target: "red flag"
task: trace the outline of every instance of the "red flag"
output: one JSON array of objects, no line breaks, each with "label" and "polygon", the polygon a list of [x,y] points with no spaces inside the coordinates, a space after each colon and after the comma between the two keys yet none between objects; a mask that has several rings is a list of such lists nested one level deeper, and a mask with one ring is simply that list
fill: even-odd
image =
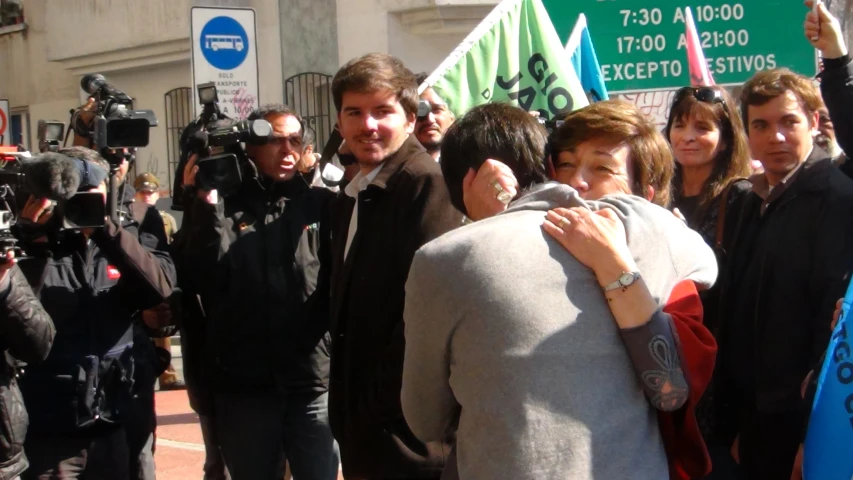
[{"label": "red flag", "polygon": [[685,7],[686,17],[685,21],[687,50],[690,78],[692,86],[709,86],[716,85],[706,62],[692,14],[691,8]]}]

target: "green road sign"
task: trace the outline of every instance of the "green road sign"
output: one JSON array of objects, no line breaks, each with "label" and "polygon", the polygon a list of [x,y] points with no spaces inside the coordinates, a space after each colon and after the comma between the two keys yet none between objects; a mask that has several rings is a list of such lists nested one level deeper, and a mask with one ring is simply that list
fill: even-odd
[{"label": "green road sign", "polygon": [[699,3],[689,3],[685,0],[543,0],[562,41],[566,41],[580,13],[584,13],[608,88],[610,92],[677,88],[690,84],[685,39],[685,6],[691,8],[706,58],[716,84],[741,84],[757,71],[778,67],[786,67],[810,77],[817,73],[817,52],[804,37],[803,26],[807,10],[799,0],[742,0],[738,3],[709,0]]}]

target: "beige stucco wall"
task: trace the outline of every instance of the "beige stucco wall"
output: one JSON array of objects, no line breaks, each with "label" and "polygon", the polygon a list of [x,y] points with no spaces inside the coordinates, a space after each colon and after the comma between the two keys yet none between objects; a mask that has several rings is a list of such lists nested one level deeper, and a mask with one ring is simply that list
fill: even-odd
[{"label": "beige stucco wall", "polygon": [[421,72],[431,73],[465,38],[466,33],[448,33],[432,35],[421,35],[413,34],[402,25],[398,16],[394,15],[387,15],[389,43],[387,52],[400,58],[410,70],[416,73]]},{"label": "beige stucco wall", "polygon": [[125,49],[189,37],[189,13],[192,2],[187,0],[46,0],[49,13],[47,20],[50,41],[47,51],[48,59],[52,61]]},{"label": "beige stucco wall", "polygon": [[0,35],[0,76],[0,97],[8,99],[13,110],[28,106],[30,123],[30,140],[36,143],[36,127],[38,119],[56,119],[68,122],[68,110],[77,104],[77,79],[60,65],[46,61],[45,54],[49,40],[46,28],[46,0],[24,0],[25,21],[28,27],[22,32],[14,32]]},{"label": "beige stucco wall", "polygon": [[338,67],[337,0],[282,0],[280,19],[282,55],[282,78],[286,79],[294,75],[305,72],[315,72],[333,75]]},{"label": "beige stucco wall", "polygon": [[430,72],[440,64],[465,37],[482,18],[470,19],[470,30],[462,32],[451,29],[444,30],[440,28],[432,33],[415,33],[401,22],[401,16],[407,12],[435,11],[440,8],[445,13],[455,8],[481,7],[487,12],[490,7],[497,4],[498,0],[337,0],[338,20],[338,55],[341,63],[371,52],[389,53],[398,57],[412,70],[416,72],[425,71]]}]

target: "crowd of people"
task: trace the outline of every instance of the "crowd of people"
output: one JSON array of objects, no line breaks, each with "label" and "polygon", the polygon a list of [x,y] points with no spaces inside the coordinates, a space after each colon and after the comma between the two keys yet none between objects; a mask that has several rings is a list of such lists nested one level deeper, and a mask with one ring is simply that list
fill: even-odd
[{"label": "crowd of people", "polygon": [[[298,480],[346,480],[465,479],[799,479],[814,383],[853,267],[853,170],[844,153],[853,147],[853,67],[838,21],[821,5],[806,15],[805,35],[824,57],[819,83],[783,68],[758,72],[744,85],[737,101],[721,86],[685,87],[676,93],[663,132],[631,104],[605,100],[573,112],[551,133],[533,116],[510,104],[485,104],[455,116],[438,91],[416,88],[423,80],[392,55],[369,54],[344,64],[331,83],[346,179],[336,188],[325,185],[313,135],[296,111],[284,105],[264,105],[248,117],[269,121],[273,133],[268,143],[248,145],[240,189],[225,196],[196,184],[200,157],[184,146],[182,225],[155,208],[160,181],[149,173],[126,183],[127,159],[92,150],[87,128],[75,129],[75,146],[59,151],[80,171],[80,191],[118,196],[119,214],[97,229],[50,229],[59,220],[48,200],[32,196],[23,204],[17,233],[31,258],[18,260],[11,252],[0,265],[0,338],[8,354],[0,385],[0,478],[154,479],[154,382],[166,390],[176,382],[163,339],[180,329],[188,397],[199,417],[206,450],[204,479],[282,479],[286,469]],[[108,193],[110,174],[121,187]],[[92,120],[84,107],[76,121]]]}]

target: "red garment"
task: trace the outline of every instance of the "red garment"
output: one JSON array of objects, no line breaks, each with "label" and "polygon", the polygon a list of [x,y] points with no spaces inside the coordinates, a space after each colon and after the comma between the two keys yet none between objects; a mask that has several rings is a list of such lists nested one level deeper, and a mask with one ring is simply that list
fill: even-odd
[{"label": "red garment", "polygon": [[679,342],[683,369],[689,388],[689,399],[683,407],[673,412],[658,411],[659,426],[668,460],[671,480],[685,480],[706,475],[711,472],[711,462],[707,448],[701,435],[695,413],[695,407],[711,380],[717,352],[717,345],[711,333],[703,323],[703,307],[694,283],[690,281],[683,281],[675,286],[663,310],[672,317]]}]

